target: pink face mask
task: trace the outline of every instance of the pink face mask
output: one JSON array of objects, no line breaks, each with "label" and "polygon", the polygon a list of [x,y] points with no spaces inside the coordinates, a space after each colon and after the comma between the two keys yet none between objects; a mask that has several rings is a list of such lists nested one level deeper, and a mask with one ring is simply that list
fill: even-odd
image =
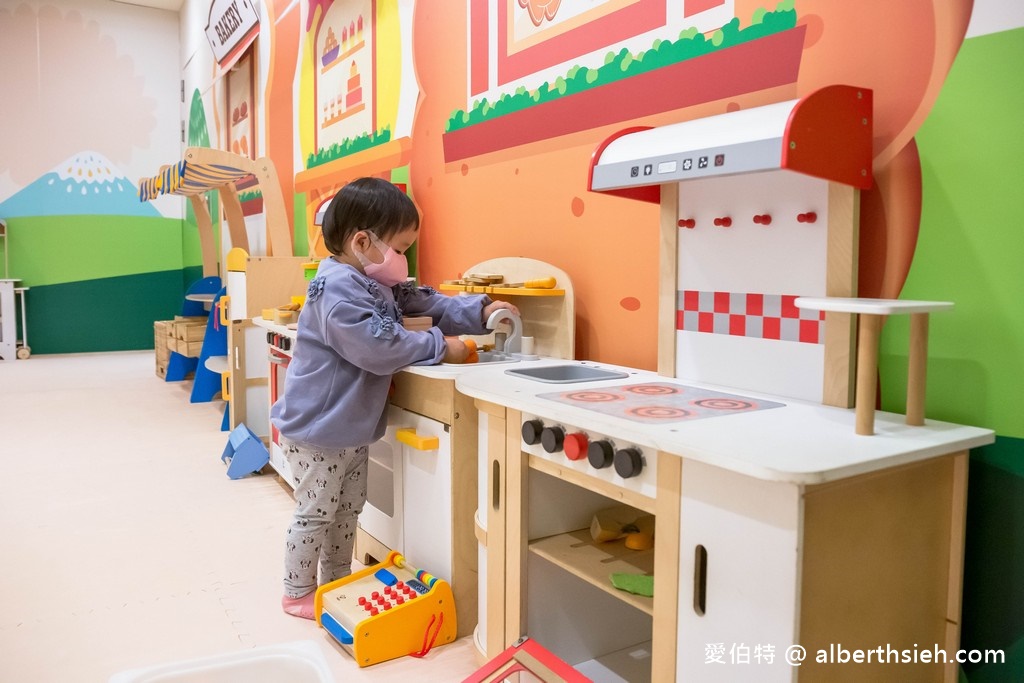
[{"label": "pink face mask", "polygon": [[408,277],[408,264],[404,255],[398,253],[388,245],[384,243],[371,231],[366,231],[373,243],[384,257],[382,263],[374,263],[358,251],[354,251],[356,256],[362,266],[366,275],[387,287],[391,287],[405,281]]}]

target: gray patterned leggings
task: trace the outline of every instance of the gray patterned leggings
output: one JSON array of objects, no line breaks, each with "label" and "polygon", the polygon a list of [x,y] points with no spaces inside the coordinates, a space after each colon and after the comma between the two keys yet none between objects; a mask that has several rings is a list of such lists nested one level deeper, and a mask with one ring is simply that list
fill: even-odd
[{"label": "gray patterned leggings", "polygon": [[319,566],[319,586],[350,574],[357,520],[366,500],[368,446],[338,450],[320,449],[282,439],[282,445],[293,475],[296,505],[294,515],[286,535],[284,592],[289,599],[302,597],[317,588],[317,562]]}]

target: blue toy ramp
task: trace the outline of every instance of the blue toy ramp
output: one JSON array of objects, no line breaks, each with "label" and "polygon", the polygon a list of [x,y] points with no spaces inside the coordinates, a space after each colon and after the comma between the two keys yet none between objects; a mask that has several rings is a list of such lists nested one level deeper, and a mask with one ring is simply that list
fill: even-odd
[{"label": "blue toy ramp", "polygon": [[228,442],[220,459],[227,464],[227,475],[232,479],[237,479],[260,471],[269,461],[269,453],[259,437],[254,433],[244,423],[237,426],[229,435]]}]

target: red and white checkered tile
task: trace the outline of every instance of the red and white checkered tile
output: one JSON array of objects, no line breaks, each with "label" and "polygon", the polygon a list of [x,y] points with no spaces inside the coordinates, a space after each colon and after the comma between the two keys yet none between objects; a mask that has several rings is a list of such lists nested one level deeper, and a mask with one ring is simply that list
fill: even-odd
[{"label": "red and white checkered tile", "polygon": [[802,310],[795,306],[796,295],[790,295],[684,290],[677,292],[677,330],[719,334],[815,344],[823,343],[825,313],[820,311]]}]

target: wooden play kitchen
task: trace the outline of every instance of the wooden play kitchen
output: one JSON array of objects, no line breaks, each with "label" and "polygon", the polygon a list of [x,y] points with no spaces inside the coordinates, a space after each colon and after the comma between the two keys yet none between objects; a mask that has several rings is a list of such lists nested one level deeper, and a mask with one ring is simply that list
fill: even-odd
[{"label": "wooden play kitchen", "polygon": [[[458,391],[473,398],[479,414],[477,539],[480,545],[480,616],[474,639],[482,661],[496,656],[527,635],[590,677],[617,675],[629,681],[832,681],[847,680],[956,681],[968,450],[994,441],[990,430],[927,420],[922,413],[926,316],[916,318],[908,417],[873,410],[878,316],[903,312],[919,316],[948,307],[945,302],[875,302],[856,299],[858,190],[871,185],[871,92],[835,85],[797,100],[653,129],[624,131],[597,148],[591,168],[591,190],[659,203],[661,253],[658,373],[588,363],[541,360],[525,369],[492,367],[465,372],[455,380]],[[594,542],[590,529],[597,515],[618,504],[655,517],[654,550],[628,550],[622,540]],[[848,665],[827,658],[836,648],[898,651],[895,659]],[[653,598],[612,587],[611,575],[653,575]],[[945,649],[950,663],[912,663],[901,654]]]},{"label": "wooden play kitchen", "polygon": [[[249,321],[267,308],[274,308],[306,293],[302,267],[306,259],[292,256],[292,243],[276,169],[269,158],[255,159],[213,148],[189,147],[180,162],[162,167],[157,175],[139,180],[139,200],[148,201],[165,194],[181,195],[188,199],[197,223],[206,291],[185,297],[203,302],[207,311],[216,300],[210,323],[216,330],[227,329],[226,341],[211,349],[203,338],[199,349],[186,351],[187,355],[198,357],[193,400],[209,400],[220,389],[221,397],[227,404],[223,428],[230,431],[244,424],[258,437],[268,438],[268,379],[262,337],[264,333]],[[250,238],[238,189],[238,182],[247,182],[260,191],[261,218],[269,244],[268,256],[250,256]],[[223,273],[218,266],[218,252],[207,195],[215,191],[222,207],[231,248],[225,256]],[[202,396],[197,396],[195,390],[201,383],[212,387]]]}]

